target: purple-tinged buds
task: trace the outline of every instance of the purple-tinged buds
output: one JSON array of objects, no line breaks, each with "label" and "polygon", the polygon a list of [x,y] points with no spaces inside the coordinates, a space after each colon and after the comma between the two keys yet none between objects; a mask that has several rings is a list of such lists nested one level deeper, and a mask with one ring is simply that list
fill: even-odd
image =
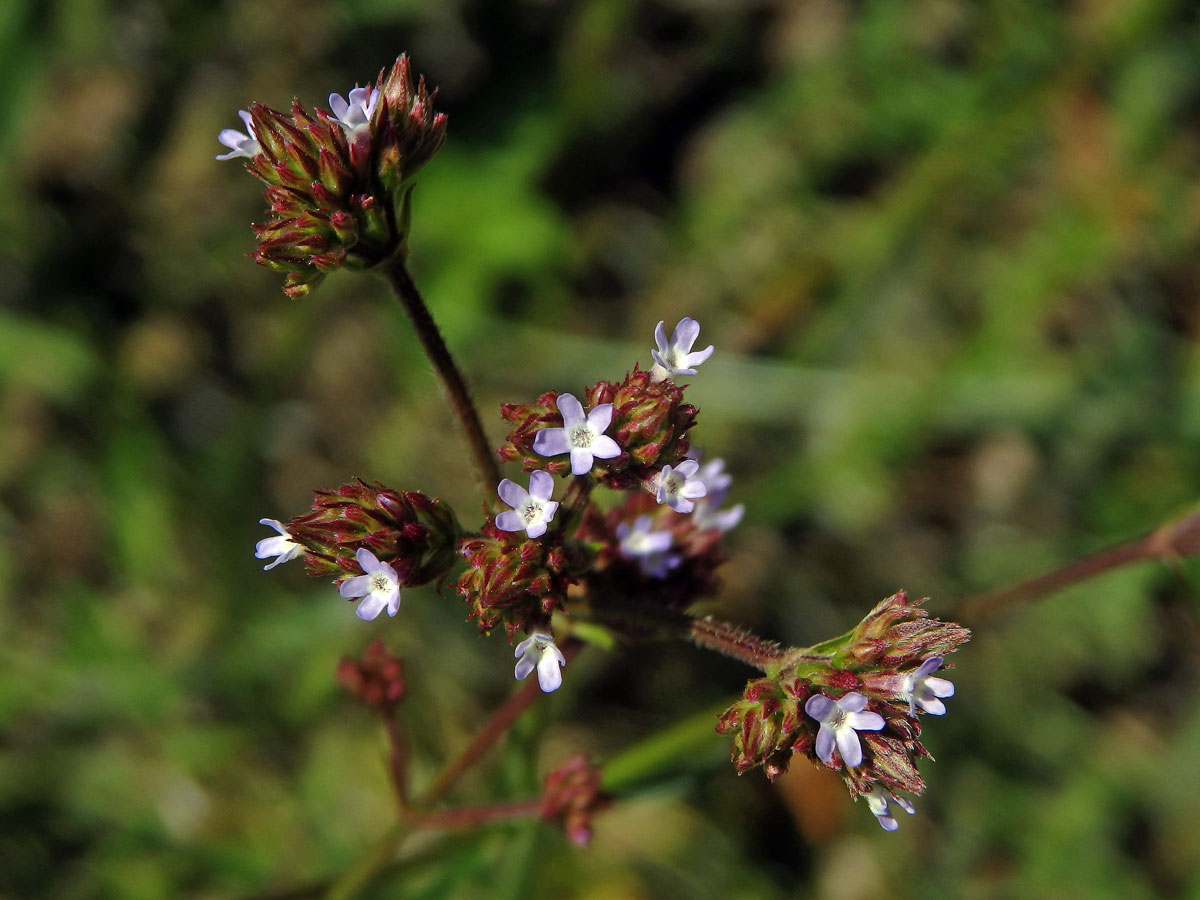
[{"label": "purple-tinged buds", "polygon": [[[316,491],[312,511],[292,519],[286,528],[291,536],[308,550],[305,557],[307,570],[315,577],[356,577],[368,573],[357,554],[360,549],[368,550],[373,558],[392,567],[398,583],[408,586],[424,584],[443,576],[454,562],[456,545],[460,532],[452,511],[445,503],[416,492],[401,492],[357,480],[330,491]],[[384,606],[392,604],[390,594]]]},{"label": "purple-tinged buds", "polygon": [[312,113],[295,100],[288,114],[257,103],[243,116],[249,135],[226,129],[219,138],[232,152],[218,158],[247,157],[249,170],[265,184],[269,220],[254,226],[258,241],[253,257],[259,264],[286,274],[284,292],[293,297],[305,296],[329,271],[344,267],[362,269],[375,266],[403,252],[407,238],[413,175],[439,148],[445,137],[446,118],[432,111],[433,94],[421,83],[413,90],[407,58],[402,56],[391,70],[380,73],[376,87],[354,88],[346,100],[336,93],[329,95],[333,113],[320,109]]},{"label": "purple-tinged buds", "polygon": [[499,624],[504,624],[510,640],[518,629],[531,633],[543,628],[551,613],[560,608],[566,597],[567,586],[575,580],[568,572],[568,552],[560,537],[551,531],[539,539],[530,539],[522,532],[506,532],[489,522],[479,536],[465,538],[460,545],[460,553],[469,566],[455,584],[459,594],[472,608],[467,618],[477,618],[481,632],[488,633]]}]

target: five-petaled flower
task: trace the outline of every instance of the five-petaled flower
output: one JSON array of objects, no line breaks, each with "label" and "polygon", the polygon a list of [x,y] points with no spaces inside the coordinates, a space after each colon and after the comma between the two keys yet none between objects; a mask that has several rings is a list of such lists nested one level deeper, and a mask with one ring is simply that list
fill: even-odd
[{"label": "five-petaled flower", "polygon": [[501,499],[514,508],[498,514],[495,520],[496,527],[509,532],[525,530],[529,538],[537,539],[544,534],[558,507],[558,502],[550,500],[553,490],[553,477],[545,471],[533,471],[530,476],[528,491],[508,479],[502,480],[497,489]]},{"label": "five-petaled flower", "polygon": [[682,558],[679,554],[667,553],[674,539],[670,531],[652,531],[652,518],[644,513],[638,517],[632,526],[627,523],[618,524],[616,530],[621,554],[630,559],[637,559],[644,574],[654,578],[663,579],[675,568],[681,564]]},{"label": "five-petaled flower", "polygon": [[252,120],[249,111],[239,110],[238,114],[246,126],[248,133],[243,133],[233,129],[223,129],[218,136],[218,142],[231,149],[228,153],[216,156],[216,160],[227,160],[237,157],[252,159],[261,152],[261,148],[257,140]]},{"label": "five-petaled flower", "polygon": [[940,655],[925,660],[917,669],[907,675],[902,691],[903,697],[908,700],[910,715],[915,714],[914,703],[927,713],[935,715],[944,715],[947,709],[940,698],[953,696],[955,691],[954,684],[944,678],[932,677],[932,673],[942,666],[943,659]]},{"label": "five-petaled flower", "polygon": [[887,831],[895,831],[898,827],[898,823],[890,810],[890,804],[894,803],[910,814],[915,814],[915,809],[912,803],[907,799],[894,794],[887,790],[879,784],[875,784],[868,794],[863,795],[871,812],[877,819],[882,828]]},{"label": "five-petaled flower", "polygon": [[702,531],[712,530],[729,531],[740,523],[745,511],[744,504],[739,504],[727,510],[718,510],[727,497],[733,476],[724,471],[724,463],[722,459],[717,458],[701,465],[694,477],[705,485],[707,493],[696,501],[692,514],[694,527]]},{"label": "five-petaled flower", "polygon": [[695,476],[699,468],[699,463],[693,459],[688,459],[673,467],[666,464],[656,478],[657,487],[656,498],[659,504],[667,504],[675,511],[682,514],[690,513],[694,507],[693,501],[704,496],[708,492],[705,483]]},{"label": "five-petaled flower", "polygon": [[328,99],[334,120],[346,131],[347,139],[352,144],[360,134],[366,133],[379,98],[379,92],[369,87],[355,87],[348,93],[348,101],[337,93],[331,93]]},{"label": "five-petaled flower", "polygon": [[267,525],[278,531],[278,536],[265,538],[257,542],[254,555],[261,560],[272,556],[276,557],[273,561],[263,567],[264,571],[272,569],[279,565],[303,554],[305,548],[294,540],[283,524],[278,520],[265,518],[260,520],[260,524]]},{"label": "five-petaled flower", "polygon": [[536,667],[540,689],[548,694],[560,687],[562,682],[561,667],[565,665],[565,657],[548,634],[538,632],[531,635],[515,647],[514,656],[519,658],[515,668],[515,679],[524,680]]},{"label": "five-petaled flower", "polygon": [[805,705],[805,712],[820,723],[815,747],[818,758],[827,765],[832,761],[835,744],[846,766],[852,768],[859,765],[863,758],[860,740],[856,732],[862,730],[878,731],[884,727],[884,719],[878,713],[864,711],[868,701],[864,695],[852,691],[836,701],[822,694],[811,695]]},{"label": "five-petaled flower", "polygon": [[663,320],[659,322],[655,330],[656,349],[651,351],[652,357],[669,375],[685,375],[689,376],[697,374],[695,367],[707,360],[714,350],[714,346],[710,345],[704,350],[692,352],[691,349],[699,335],[700,327],[697,321],[686,316],[676,325],[669,343],[666,339]]},{"label": "five-petaled flower", "polygon": [[401,597],[399,576],[392,566],[379,560],[370,550],[360,547],[356,552],[356,560],[365,574],[348,578],[341,582],[338,593],[344,598],[363,598],[356,609],[356,616],[365,621],[372,621],[386,608],[389,616],[395,616],[399,608]]},{"label": "five-petaled flower", "polygon": [[534,451],[544,456],[554,456],[570,452],[572,475],[585,475],[591,470],[594,458],[609,459],[619,456],[622,450],[615,440],[603,434],[611,422],[613,414],[613,404],[607,403],[598,405],[585,415],[581,404],[572,394],[565,393],[558,396],[557,405],[565,426],[542,429],[534,436],[533,447]]}]

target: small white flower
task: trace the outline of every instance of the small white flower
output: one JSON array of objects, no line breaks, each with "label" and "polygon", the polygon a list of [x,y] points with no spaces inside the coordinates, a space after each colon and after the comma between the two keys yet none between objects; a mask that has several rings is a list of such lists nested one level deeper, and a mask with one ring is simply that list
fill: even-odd
[{"label": "small white flower", "polygon": [[305,547],[295,541],[282,523],[278,520],[265,518],[260,520],[260,524],[271,526],[279,535],[265,538],[257,542],[255,550],[255,556],[260,559],[266,559],[273,556],[277,558],[263,567],[264,571],[269,570],[283,563],[302,555]]},{"label": "small white flower", "polygon": [[888,791],[879,784],[875,784],[869,793],[862,795],[866,801],[869,809],[876,818],[883,829],[887,831],[895,831],[898,827],[898,823],[891,812],[890,804],[894,803],[911,815],[915,813],[915,808],[910,801]]},{"label": "small white flower", "polygon": [[334,119],[346,132],[348,141],[353,143],[359,134],[366,132],[379,98],[379,92],[369,87],[355,87],[348,93],[348,101],[337,93],[331,93],[328,98],[330,109],[334,115]]},{"label": "small white flower", "polygon": [[543,633],[534,633],[515,647],[514,656],[519,658],[515,668],[515,679],[524,680],[536,667],[540,689],[544,692],[548,693],[560,688],[562,681],[561,667],[566,663],[564,655],[556,646],[551,636]]},{"label": "small white flower", "polygon": [[835,744],[846,766],[852,768],[861,764],[863,756],[858,730],[878,731],[884,727],[884,719],[877,713],[864,711],[868,701],[864,695],[852,691],[836,701],[826,695],[816,694],[810,697],[805,705],[805,712],[820,723],[815,749],[819,759],[828,764],[832,760]]},{"label": "small white flower", "polygon": [[550,500],[553,490],[553,477],[545,471],[535,471],[530,474],[529,491],[508,479],[502,480],[497,489],[501,499],[514,509],[498,514],[495,520],[496,527],[509,532],[525,530],[529,538],[535,539],[544,534],[558,507],[558,502]]},{"label": "small white flower", "polygon": [[690,352],[699,334],[700,326],[696,320],[685,316],[676,326],[669,343],[665,337],[664,322],[660,321],[654,330],[657,349],[651,351],[652,356],[657,364],[670,375],[685,375],[689,376],[697,374],[695,367],[707,360],[714,350],[712,344],[702,351]]},{"label": "small white flower", "polygon": [[706,485],[695,476],[700,465],[695,459],[688,459],[673,467],[668,465],[663,468],[656,478],[657,489],[656,496],[658,504],[667,504],[675,511],[682,514],[692,512],[694,505],[693,501],[704,496],[707,492]]},{"label": "small white flower", "polygon": [[665,578],[669,572],[681,564],[682,558],[679,554],[667,553],[673,542],[673,537],[670,531],[652,531],[652,518],[644,513],[638,517],[632,527],[626,523],[619,523],[616,530],[621,554],[629,559],[637,559],[644,574],[659,579]]},{"label": "small white flower", "polygon": [[356,553],[356,560],[365,574],[348,578],[341,582],[338,593],[344,598],[363,598],[356,610],[356,616],[365,621],[372,621],[386,608],[389,616],[395,616],[398,611],[401,599],[400,580],[395,569],[390,565],[381,561],[367,548],[359,548]]},{"label": "small white flower", "polygon": [[262,151],[257,139],[250,113],[244,110],[239,110],[238,114],[245,124],[248,133],[243,133],[233,129],[223,129],[218,136],[218,142],[231,149],[228,153],[216,156],[216,160],[227,160],[237,157],[252,159]]},{"label": "small white flower", "polygon": [[544,456],[554,456],[570,452],[572,474],[577,476],[587,474],[593,466],[593,458],[608,459],[620,456],[621,450],[615,440],[603,434],[611,422],[613,411],[612,403],[598,405],[585,415],[579,401],[572,394],[564,393],[557,398],[557,407],[563,419],[564,427],[542,429],[536,433],[533,443],[534,451]]},{"label": "small white flower", "polygon": [[941,699],[955,695],[954,685],[948,680],[932,676],[932,672],[941,667],[944,658],[937,656],[925,660],[916,670],[907,675],[902,690],[902,697],[908,700],[910,716],[915,714],[914,703],[927,713],[937,715],[945,715],[946,708]]}]

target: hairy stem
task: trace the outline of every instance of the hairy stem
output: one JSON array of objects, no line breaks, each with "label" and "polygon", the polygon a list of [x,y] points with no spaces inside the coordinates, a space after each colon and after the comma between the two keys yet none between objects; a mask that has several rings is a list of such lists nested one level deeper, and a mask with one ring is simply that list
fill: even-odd
[{"label": "hairy stem", "polygon": [[766,640],[741,627],[707,617],[699,618],[680,611],[659,607],[606,601],[601,605],[593,606],[588,615],[596,620],[617,628],[630,628],[642,634],[650,632],[658,636],[670,636],[688,640],[698,646],[741,661],[764,672],[773,669],[786,654],[777,643]]},{"label": "hairy stem", "polygon": [[1200,554],[1200,509],[1182,518],[1166,522],[1150,533],[1109,547],[1074,561],[1050,572],[997,591],[972,599],[963,605],[960,618],[967,623],[978,621],[1019,603],[1042,598],[1122,566],[1148,560],[1170,560]]},{"label": "hairy stem", "polygon": [[484,433],[478,413],[470,394],[466,381],[451,355],[439,330],[409,273],[403,255],[398,255],[383,266],[384,274],[404,309],[450,400],[472,454],[483,495],[489,507],[496,506],[495,489],[501,479],[498,464]]}]

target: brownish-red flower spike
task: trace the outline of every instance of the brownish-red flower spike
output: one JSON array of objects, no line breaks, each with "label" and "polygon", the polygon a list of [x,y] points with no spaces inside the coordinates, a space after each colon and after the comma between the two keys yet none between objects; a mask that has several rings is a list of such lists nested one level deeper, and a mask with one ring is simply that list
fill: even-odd
[{"label": "brownish-red flower spike", "polygon": [[580,754],[572,758],[552,772],[546,779],[540,813],[544,821],[560,821],[567,836],[577,846],[584,846],[590,842],[592,835],[592,818],[611,804],[611,799],[601,792],[601,767],[589,763],[586,755]]},{"label": "brownish-red flower spike", "polygon": [[391,715],[407,694],[403,660],[390,654],[382,640],[372,642],[360,660],[345,657],[337,666],[337,678],[347,691],[371,708],[385,715]]}]

